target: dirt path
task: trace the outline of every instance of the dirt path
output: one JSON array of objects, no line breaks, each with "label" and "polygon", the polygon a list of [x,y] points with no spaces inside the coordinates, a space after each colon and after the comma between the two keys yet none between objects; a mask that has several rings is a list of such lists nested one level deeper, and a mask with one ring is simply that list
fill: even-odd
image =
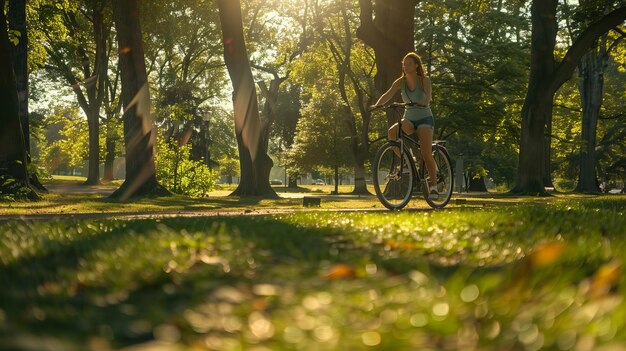
[{"label": "dirt path", "polygon": [[[17,220],[32,221],[51,221],[63,219],[78,220],[87,220],[92,219],[96,220],[113,219],[129,220],[138,219],[150,219],[187,217],[211,217],[252,216],[282,214],[298,212],[321,211],[337,211],[337,208],[302,207],[298,208],[243,208],[231,209],[227,208],[206,210],[191,209],[185,210],[141,211],[93,212],[80,212],[72,213],[71,209],[64,209],[63,211],[47,213],[31,213],[19,215],[0,215],[0,223],[4,223]],[[79,181],[55,180],[44,184],[51,194],[92,194],[99,195],[104,198],[114,192],[118,185],[114,184],[84,185]],[[290,199],[301,199],[305,197],[319,197],[322,202],[327,201],[347,199],[368,199],[374,195],[359,195],[343,194],[339,195],[302,192],[281,192],[281,188],[276,188],[277,193],[281,198]],[[388,211],[382,208],[342,208],[340,212],[369,211]],[[218,190],[211,193],[209,197],[218,199],[227,196],[233,190]]]},{"label": "dirt path", "polygon": [[109,185],[83,185],[79,183],[69,182],[57,182],[53,183],[44,184],[50,193],[60,193],[64,194],[73,193],[96,194],[100,194],[104,196],[108,196],[114,192],[116,188]]},{"label": "dirt path", "polygon": [[[326,208],[313,207],[311,208],[268,209],[248,210],[229,210],[197,211],[171,211],[142,213],[140,212],[113,212],[97,213],[55,214],[57,213],[24,215],[17,216],[13,215],[0,215],[0,223],[4,223],[18,220],[25,221],[37,221],[72,220],[104,220],[108,219],[129,220],[177,218],[225,217],[244,216],[258,216],[288,214],[299,212],[311,212],[315,211],[330,212],[328,211],[345,213],[354,212],[389,212],[389,210],[382,208],[347,208],[339,210]],[[431,211],[431,209],[406,209],[405,212],[422,212]]]}]

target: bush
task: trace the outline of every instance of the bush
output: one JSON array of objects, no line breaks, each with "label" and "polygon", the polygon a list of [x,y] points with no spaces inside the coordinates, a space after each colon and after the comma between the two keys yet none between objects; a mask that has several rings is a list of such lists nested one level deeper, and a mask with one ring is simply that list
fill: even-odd
[{"label": "bush", "polygon": [[219,177],[217,173],[210,170],[206,164],[201,160],[197,161],[190,159],[191,148],[190,144],[179,146],[175,141],[168,143],[163,140],[159,139],[155,159],[156,171],[159,182],[169,190],[175,193],[199,197],[208,195],[209,192],[214,189],[216,181]]},{"label": "bush", "polygon": [[496,185],[495,190],[497,192],[506,192],[510,191],[510,189],[509,185],[505,183],[501,183],[501,184]]},{"label": "bush", "polygon": [[556,178],[554,182],[555,187],[560,191],[566,192],[575,190],[576,185],[576,181],[571,179],[561,178]]},{"label": "bush", "polygon": [[228,184],[232,184],[232,178],[240,175],[239,160],[226,156],[219,161],[219,175],[227,178]]}]

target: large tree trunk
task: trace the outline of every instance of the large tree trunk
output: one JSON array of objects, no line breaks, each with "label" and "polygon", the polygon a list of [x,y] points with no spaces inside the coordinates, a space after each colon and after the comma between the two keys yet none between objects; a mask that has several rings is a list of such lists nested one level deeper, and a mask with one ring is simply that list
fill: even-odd
[{"label": "large tree trunk", "polygon": [[233,88],[233,100],[236,135],[240,159],[241,179],[238,188],[230,195],[237,196],[248,196],[277,197],[276,193],[269,184],[269,175],[273,162],[267,153],[265,128],[269,128],[267,124],[262,125],[259,115],[256,91],[244,40],[240,0],[218,0],[218,4],[224,47],[224,58],[231,80]]},{"label": "large tree trunk", "polygon": [[[375,53],[377,72],[375,79],[376,88],[382,93],[388,89],[391,85],[401,74],[401,60],[409,52],[414,51],[414,24],[415,8],[418,2],[417,0],[376,0],[374,6],[371,0],[359,0],[360,8],[360,25],[357,31],[357,37],[374,49]],[[375,18],[372,17],[375,12]]]},{"label": "large tree trunk", "polygon": [[26,4],[25,0],[13,0],[9,2],[8,18],[10,30],[19,32],[19,43],[15,46],[11,44],[12,59],[18,93],[19,109],[19,115],[24,136],[25,146],[27,153],[30,153],[30,133],[28,115],[28,80],[27,57],[27,47],[28,43],[27,39],[26,22]]},{"label": "large tree trunk", "polygon": [[131,197],[152,196],[165,196],[171,194],[157,182],[154,161],[154,150],[156,138],[156,132],[150,112],[150,98],[145,64],[141,29],[139,19],[139,10],[137,0],[115,0],[114,5],[114,16],[117,33],[119,53],[119,61],[122,85],[122,101],[124,108],[123,120],[126,157],[126,178],[124,182],[110,197],[115,198],[126,199]]},{"label": "large tree trunk", "polygon": [[17,86],[10,55],[11,47],[8,38],[6,20],[4,13],[5,0],[0,0],[0,106],[2,106],[2,113],[0,113],[0,194],[10,194],[20,198],[35,200],[40,198],[30,186],[27,170],[27,161],[25,144],[19,112],[19,103]]},{"label": "large tree trunk", "polygon": [[[359,0],[360,12],[360,25],[357,31],[357,37],[374,49],[377,72],[375,78],[375,86],[380,94],[384,93],[402,73],[401,66],[403,57],[409,52],[414,51],[414,36],[415,8],[420,0],[375,0],[374,7],[371,0]],[[388,126],[395,122],[392,110],[387,110],[387,116]]]},{"label": "large tree trunk", "polygon": [[579,70],[582,77],[579,86],[583,109],[582,122],[582,138],[583,144],[581,148],[580,154],[579,177],[576,191],[583,192],[598,192],[598,184],[596,172],[596,148],[597,126],[603,95],[603,75],[605,66],[606,44],[606,34],[597,47],[592,48],[588,53],[584,55],[579,65]]},{"label": "large tree trunk", "polygon": [[545,194],[544,183],[545,139],[546,123],[551,120],[554,94],[571,75],[578,63],[597,38],[626,19],[626,6],[621,7],[607,14],[584,30],[576,39],[561,62],[555,65],[554,56],[557,28],[557,20],[556,16],[557,0],[534,0],[531,7],[532,27],[531,60],[530,78],[528,90],[522,111],[522,131],[516,185],[511,192],[530,194]]},{"label": "large tree trunk", "polygon": [[[27,163],[31,164],[30,134],[28,100],[29,102],[29,75],[27,62],[28,54],[28,40],[26,22],[26,0],[14,0],[9,2],[8,21],[10,30],[19,32],[19,41],[17,45],[11,45],[13,69],[15,74],[18,94],[19,108],[19,115],[24,136],[25,147],[27,155]],[[29,180],[31,185],[39,191],[47,192],[47,190],[40,181],[35,172],[29,172]]]},{"label": "large tree trunk", "polygon": [[557,26],[556,11],[558,0],[537,0],[532,3],[531,11],[532,21],[531,61],[529,86],[522,111],[522,128],[517,183],[513,191],[531,194],[545,194],[544,185],[545,153],[546,141],[544,136],[546,123],[552,112],[553,98],[554,93],[546,91],[555,66],[553,53],[556,41]]}]

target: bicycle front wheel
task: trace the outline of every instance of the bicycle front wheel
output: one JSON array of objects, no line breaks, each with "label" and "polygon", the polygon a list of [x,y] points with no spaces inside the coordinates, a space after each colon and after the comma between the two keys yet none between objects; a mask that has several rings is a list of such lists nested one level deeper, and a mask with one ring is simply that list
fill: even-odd
[{"label": "bicycle front wheel", "polygon": [[402,158],[398,155],[400,148],[400,143],[396,142],[388,142],[379,149],[376,155],[373,165],[373,181],[376,194],[381,203],[387,208],[392,210],[401,209],[407,205],[411,197],[415,176],[414,172],[415,168],[412,158],[408,156],[408,152],[402,152]]},{"label": "bicycle front wheel", "polygon": [[430,196],[425,181],[423,186],[424,196],[428,204],[433,208],[442,208],[447,205],[452,195],[454,183],[451,162],[448,154],[445,148],[439,145],[433,145],[433,157],[435,161],[437,178],[437,184],[438,196]]}]

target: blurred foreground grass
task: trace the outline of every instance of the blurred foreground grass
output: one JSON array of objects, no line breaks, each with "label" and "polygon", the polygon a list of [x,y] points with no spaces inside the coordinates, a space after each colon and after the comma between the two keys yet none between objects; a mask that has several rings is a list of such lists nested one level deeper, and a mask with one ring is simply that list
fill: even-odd
[{"label": "blurred foreground grass", "polygon": [[377,349],[388,350],[624,350],[626,346],[625,274],[622,269],[626,227],[626,197],[600,197],[560,199],[429,212],[381,212],[373,213],[311,212],[280,215],[120,221],[109,220],[29,222],[16,221],[0,224],[0,350],[109,350],[134,346],[133,350],[337,350]]}]

